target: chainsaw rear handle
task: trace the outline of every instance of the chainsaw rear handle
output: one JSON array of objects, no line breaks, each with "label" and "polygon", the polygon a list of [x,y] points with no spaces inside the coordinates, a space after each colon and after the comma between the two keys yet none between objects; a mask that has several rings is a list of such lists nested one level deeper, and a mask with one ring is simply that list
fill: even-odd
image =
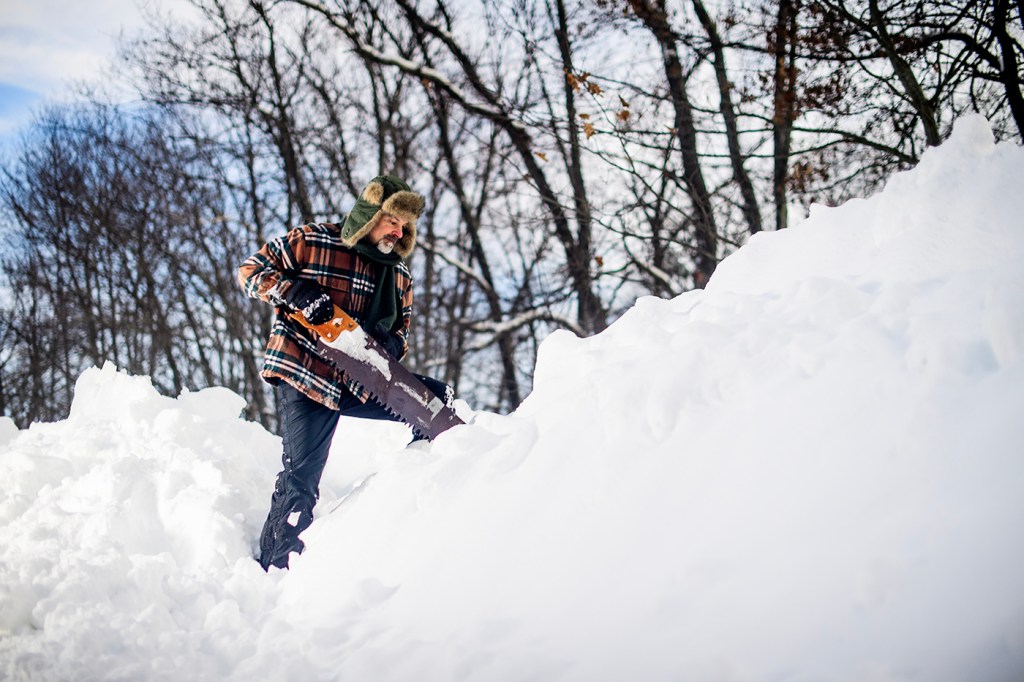
[{"label": "chainsaw rear handle", "polygon": [[289,312],[288,315],[306,328],[314,332],[328,342],[336,340],[341,333],[351,331],[359,327],[358,323],[340,307],[333,305],[333,319],[318,325],[311,325],[300,312]]}]

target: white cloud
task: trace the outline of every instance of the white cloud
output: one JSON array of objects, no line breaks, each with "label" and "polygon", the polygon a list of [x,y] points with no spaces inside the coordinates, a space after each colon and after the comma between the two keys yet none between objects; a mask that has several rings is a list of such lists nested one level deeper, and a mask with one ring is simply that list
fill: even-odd
[{"label": "white cloud", "polygon": [[134,30],[141,27],[141,15],[133,0],[46,0],[0,0],[3,9],[0,21],[0,82],[30,90],[45,96],[59,91],[70,81],[98,76],[104,65],[115,55],[117,37],[122,30]]},{"label": "white cloud", "polygon": [[177,16],[187,15],[186,0],[0,0],[0,135],[9,134],[27,122],[34,106],[47,99],[57,99],[68,92],[70,83],[97,79],[116,54],[118,37],[123,33],[130,34],[144,27],[143,10],[171,11]]}]

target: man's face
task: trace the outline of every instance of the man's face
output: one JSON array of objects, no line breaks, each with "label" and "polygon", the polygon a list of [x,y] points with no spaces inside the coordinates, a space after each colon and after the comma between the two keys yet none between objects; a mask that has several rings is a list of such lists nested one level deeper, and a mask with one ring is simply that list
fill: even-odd
[{"label": "man's face", "polygon": [[401,239],[404,233],[405,223],[398,218],[389,214],[384,214],[378,221],[368,234],[366,238],[370,243],[376,246],[382,253],[389,254],[393,249],[397,241]]}]

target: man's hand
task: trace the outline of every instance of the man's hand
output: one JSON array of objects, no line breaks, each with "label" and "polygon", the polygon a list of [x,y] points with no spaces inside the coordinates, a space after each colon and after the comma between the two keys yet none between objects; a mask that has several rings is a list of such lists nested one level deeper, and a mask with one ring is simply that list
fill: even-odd
[{"label": "man's hand", "polygon": [[327,293],[317,284],[308,280],[296,280],[285,295],[286,302],[294,310],[301,313],[310,324],[315,326],[331,320],[333,316],[333,304]]},{"label": "man's hand", "polygon": [[396,359],[400,359],[404,346],[403,341],[397,336],[391,333],[383,324],[378,322],[371,330],[368,330],[369,335],[381,344],[381,345],[390,355]]}]

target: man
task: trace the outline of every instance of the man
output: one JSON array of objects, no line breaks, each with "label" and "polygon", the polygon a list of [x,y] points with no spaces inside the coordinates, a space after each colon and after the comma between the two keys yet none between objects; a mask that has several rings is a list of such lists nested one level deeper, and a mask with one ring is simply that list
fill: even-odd
[{"label": "man", "polygon": [[[319,483],[337,422],[341,415],[378,419],[396,419],[381,404],[369,397],[361,386],[345,377],[316,352],[316,338],[287,314],[299,311],[314,325],[331,320],[335,304],[347,312],[397,360],[407,353],[413,295],[411,274],[405,262],[415,246],[416,223],[425,201],[404,182],[392,176],[380,176],[369,182],[341,227],[331,224],[303,225],[266,244],[240,266],[237,277],[246,294],[277,306],[261,376],[275,386],[284,448],[283,469],[277,479],[268,516],[260,539],[260,566],[287,568],[290,552],[302,552],[304,545],[298,535],[312,523]],[[450,403],[450,390],[444,383],[425,377],[419,377],[434,394]]]}]

